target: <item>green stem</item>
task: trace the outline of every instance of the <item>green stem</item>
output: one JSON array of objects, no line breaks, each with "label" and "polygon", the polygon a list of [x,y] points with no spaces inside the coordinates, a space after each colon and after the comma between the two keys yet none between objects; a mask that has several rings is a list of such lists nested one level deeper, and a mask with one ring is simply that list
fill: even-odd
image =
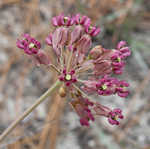
[{"label": "green stem", "polygon": [[2,142],[5,138],[18,124],[27,116],[39,105],[49,96],[50,96],[51,93],[62,84],[61,83],[60,81],[56,81],[56,83],[43,94],[34,104],[30,107],[17,119],[0,135],[0,142]]}]

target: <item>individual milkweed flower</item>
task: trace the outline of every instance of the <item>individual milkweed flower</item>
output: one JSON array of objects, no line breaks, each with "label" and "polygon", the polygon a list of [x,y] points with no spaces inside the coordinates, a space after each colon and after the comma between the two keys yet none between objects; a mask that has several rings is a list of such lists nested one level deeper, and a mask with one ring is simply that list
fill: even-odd
[{"label": "individual milkweed flower", "polygon": [[74,72],[76,71],[72,70],[71,71],[67,73],[66,67],[65,69],[64,67],[63,73],[59,76],[59,80],[65,82],[66,87],[67,86],[70,86],[71,84],[76,82],[77,80],[74,74],[76,73]]},{"label": "individual milkweed flower", "polygon": [[17,40],[17,47],[24,50],[25,53],[31,56],[40,64],[44,64],[56,70],[58,74],[57,77],[62,83],[62,85],[58,93],[59,93],[61,97],[67,96],[71,97],[71,101],[68,101],[72,107],[78,115],[80,119],[80,124],[85,126],[89,126],[91,121],[95,121],[95,115],[107,117],[110,124],[114,125],[118,125],[119,123],[118,119],[123,119],[122,111],[119,109],[111,109],[98,103],[93,101],[89,95],[92,94],[96,94],[99,96],[113,95],[116,94],[121,97],[126,97],[129,92],[126,88],[130,85],[123,80],[120,80],[111,76],[113,73],[117,74],[121,74],[125,65],[125,59],[131,54],[130,49],[126,44],[126,42],[124,41],[119,42],[116,49],[106,49],[100,45],[98,45],[91,49],[92,45],[92,37],[98,35],[100,32],[100,28],[93,26],[89,17],[78,14],[73,16],[64,16],[64,13],[52,18],[52,24],[55,28],[48,36],[45,40],[48,46],[50,46],[56,57],[56,64],[50,63],[47,55],[44,51],[40,49],[41,45],[38,41],[33,38],[28,34],[24,35],[22,40]]},{"label": "individual milkweed flower", "polygon": [[120,41],[117,46],[117,51],[118,49],[121,53],[121,57],[124,59],[129,56],[131,55],[131,53],[130,48],[126,46],[128,44],[124,41]]},{"label": "individual milkweed flower", "polygon": [[48,45],[51,46],[52,44],[52,33],[50,33],[46,39],[47,40],[45,40]]},{"label": "individual milkweed flower", "polygon": [[123,97],[127,97],[129,93],[129,91],[125,88],[129,87],[129,85],[126,81],[122,80],[123,81],[118,81],[116,87],[116,94],[117,92],[118,96]]},{"label": "individual milkweed flower", "polygon": [[119,125],[120,124],[119,119],[123,119],[124,117],[122,114],[122,110],[120,109],[116,109],[112,110],[110,113],[109,111],[109,116],[108,120],[110,124],[115,125]]},{"label": "individual milkweed flower", "polygon": [[115,94],[116,86],[117,79],[106,76],[105,76],[99,80],[98,81],[96,85],[97,91],[99,95],[110,95]]},{"label": "individual milkweed flower", "polygon": [[21,40],[18,39],[17,42],[17,47],[24,50],[25,53],[30,55],[35,54],[37,54],[39,50],[41,47],[41,46],[40,42],[33,38],[28,34],[24,34],[23,37],[23,39]]},{"label": "individual milkweed flower", "polygon": [[28,34],[24,34],[23,37],[24,38],[20,40],[19,38],[16,43],[18,48],[23,49],[25,53],[31,56],[36,65],[38,65],[42,64],[46,65],[50,64],[50,61],[48,57],[44,51],[40,49],[41,47],[41,43],[34,38],[32,37]]},{"label": "individual milkweed flower", "polygon": [[96,113],[96,115],[98,115],[103,116],[108,118],[108,122],[113,125],[119,125],[120,124],[119,120],[124,118],[124,116],[122,114],[122,110],[118,108],[112,110],[109,108],[98,103],[95,103],[95,106],[93,108]]},{"label": "individual milkweed flower", "polygon": [[68,17],[64,16],[64,14],[61,14],[57,16],[52,18],[52,25],[56,27],[61,26],[72,26],[74,23],[74,19],[68,16],[66,16]]},{"label": "individual milkweed flower", "polygon": [[112,67],[114,73],[117,74],[122,74],[124,65],[125,65],[124,61],[123,61],[121,56],[121,52],[117,51],[116,51],[112,54],[111,58],[112,64],[113,69]]}]

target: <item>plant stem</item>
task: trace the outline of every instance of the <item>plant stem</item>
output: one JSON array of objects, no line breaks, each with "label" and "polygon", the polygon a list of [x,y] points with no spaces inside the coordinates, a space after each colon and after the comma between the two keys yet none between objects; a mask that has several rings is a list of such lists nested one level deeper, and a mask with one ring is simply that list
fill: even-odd
[{"label": "plant stem", "polygon": [[34,104],[30,107],[17,119],[0,135],[0,142],[2,142],[5,138],[22,120],[27,116],[41,103],[50,95],[53,91],[61,85],[61,82],[57,81],[56,82],[56,83],[43,94]]},{"label": "plant stem", "polygon": [[94,100],[89,96],[85,93],[77,86],[74,84],[73,83],[73,87],[81,93],[85,98],[89,99],[94,102]]},{"label": "plant stem", "polygon": [[72,63],[71,62],[73,55],[73,50],[71,50],[69,54],[69,56],[67,66],[67,72],[68,72],[70,68]]},{"label": "plant stem", "polygon": [[60,71],[55,65],[51,64],[49,66],[50,68],[51,66],[54,70],[60,74],[61,72]]}]

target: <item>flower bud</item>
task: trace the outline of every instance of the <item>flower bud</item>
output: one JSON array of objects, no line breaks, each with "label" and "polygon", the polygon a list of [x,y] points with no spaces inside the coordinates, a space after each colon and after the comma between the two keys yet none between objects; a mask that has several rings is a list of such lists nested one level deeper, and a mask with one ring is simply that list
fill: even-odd
[{"label": "flower bud", "polygon": [[67,42],[68,40],[68,35],[69,31],[68,28],[64,28],[66,27],[62,28],[62,37],[60,43],[60,45],[64,46]]},{"label": "flower bud", "polygon": [[62,87],[59,89],[59,93],[60,97],[65,97],[66,95],[66,89],[63,87]]},{"label": "flower bud", "polygon": [[99,46],[96,46],[91,50],[89,54],[90,58],[95,60],[95,59],[99,58],[102,53],[103,53],[103,49],[101,45],[97,45]]},{"label": "flower bud", "polygon": [[117,49],[120,49],[126,45],[126,41],[120,41],[117,45]]},{"label": "flower bud", "polygon": [[92,44],[91,38],[88,34],[84,34],[81,38],[76,44],[77,51],[78,49],[80,52],[81,53],[86,54],[91,47],[91,43]]},{"label": "flower bud", "polygon": [[80,39],[81,35],[82,35],[84,30],[83,31],[83,27],[79,25],[77,25],[77,27],[76,25],[74,29],[71,33],[71,37],[70,44],[72,44],[78,40]]},{"label": "flower bud", "polygon": [[52,35],[52,43],[53,49],[57,56],[60,55],[60,51],[59,46],[58,48],[60,41],[61,43],[62,35],[62,27],[60,27],[56,29]]},{"label": "flower bud", "polygon": [[50,33],[46,39],[46,43],[51,46],[52,44],[52,33]]},{"label": "flower bud", "polygon": [[100,28],[95,28],[97,29],[93,29],[90,34],[92,36],[97,36],[100,32],[101,31]]}]

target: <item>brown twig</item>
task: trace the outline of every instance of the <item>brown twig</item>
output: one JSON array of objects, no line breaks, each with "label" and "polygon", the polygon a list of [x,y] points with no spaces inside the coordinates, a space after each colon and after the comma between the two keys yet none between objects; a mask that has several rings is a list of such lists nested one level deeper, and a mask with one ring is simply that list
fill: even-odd
[{"label": "brown twig", "polygon": [[18,119],[11,124],[0,136],[0,142],[2,142],[5,138],[18,124],[27,116],[41,103],[52,93],[55,89],[61,85],[61,82],[57,81],[54,85],[45,92],[33,105],[29,108],[19,117],[18,118]]},{"label": "brown twig", "polygon": [[55,99],[51,107],[46,120],[51,121],[54,119],[56,120],[56,121],[55,125],[53,125],[53,129],[51,129],[52,127],[51,125],[44,126],[46,127],[44,128],[40,138],[41,142],[40,141],[39,149],[47,148],[46,147],[47,145],[50,146],[51,149],[55,149],[56,145],[57,134],[59,129],[59,122],[63,109],[65,104],[65,100],[58,95],[57,96],[56,94]]}]

